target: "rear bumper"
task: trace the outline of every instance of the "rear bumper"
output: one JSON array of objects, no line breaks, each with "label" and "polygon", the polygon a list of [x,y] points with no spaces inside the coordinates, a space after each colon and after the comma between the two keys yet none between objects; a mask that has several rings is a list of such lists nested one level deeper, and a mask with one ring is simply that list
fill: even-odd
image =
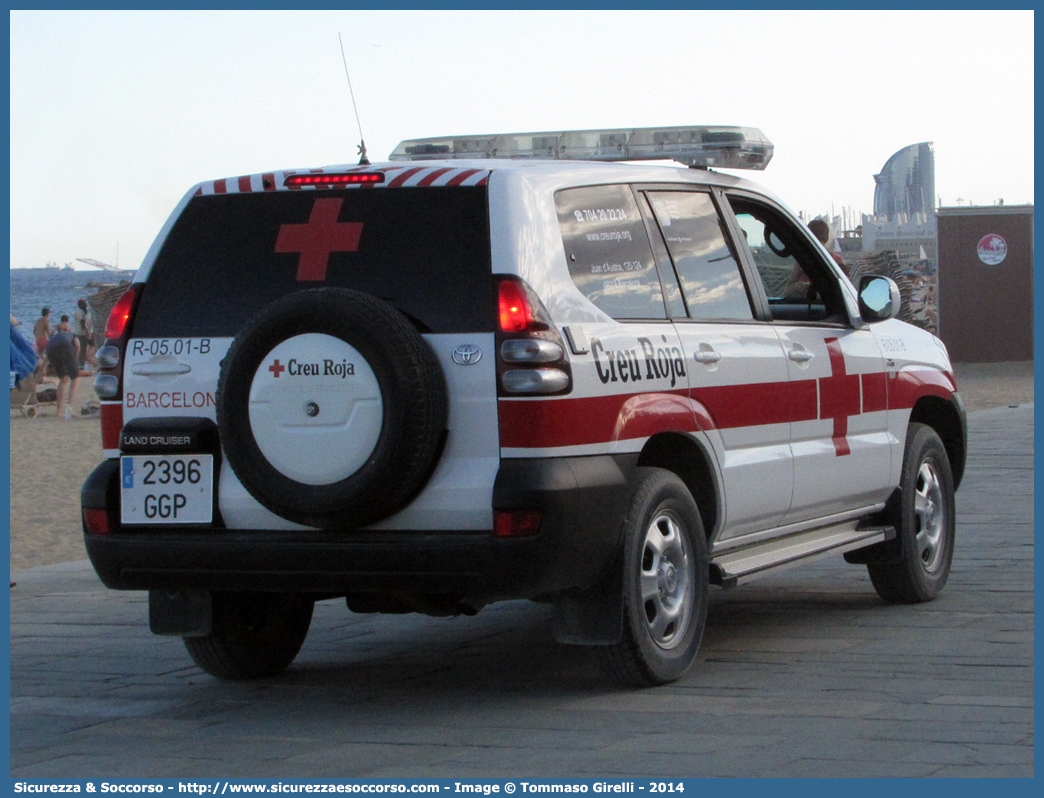
[{"label": "rear bumper", "polygon": [[109,588],[135,590],[194,588],[215,591],[283,591],[332,595],[373,592],[453,595],[483,603],[498,599],[533,598],[594,585],[614,561],[620,545],[620,528],[629,493],[627,486],[635,462],[630,458],[596,457],[502,461],[492,496],[493,509],[538,509],[544,513],[540,531],[532,537],[506,539],[472,531],[285,531],[187,527],[123,528],[119,523],[119,460],[106,460],[93,472],[81,490],[82,507],[106,510],[112,532],[104,535],[84,533],[87,552],[102,582]]}]

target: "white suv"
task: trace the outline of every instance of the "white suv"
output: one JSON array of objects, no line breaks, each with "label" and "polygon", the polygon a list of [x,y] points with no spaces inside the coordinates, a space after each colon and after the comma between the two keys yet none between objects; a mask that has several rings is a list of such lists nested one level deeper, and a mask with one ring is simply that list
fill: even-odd
[{"label": "white suv", "polygon": [[[105,459],[82,489],[86,550],[105,585],[149,592],[152,631],[182,636],[193,659],[209,674],[234,679],[272,676],[289,666],[306,636],[315,600],[344,598],[351,612],[475,613],[488,602],[522,598],[554,602],[554,634],[562,642],[598,645],[609,674],[635,685],[666,683],[682,675],[695,658],[707,616],[709,583],[729,588],[775,567],[830,552],[867,565],[875,588],[888,601],[925,601],[944,587],[954,549],[954,497],[965,463],[966,421],[945,349],[936,337],[897,320],[899,292],[888,277],[866,277],[857,291],[806,227],[762,188],[706,167],[764,168],[773,146],[754,128],[694,127],[459,137],[403,142],[388,163],[276,172],[205,182],[192,189],[171,216],[109,321],[98,380]],[[669,159],[683,167],[608,162]]]}]

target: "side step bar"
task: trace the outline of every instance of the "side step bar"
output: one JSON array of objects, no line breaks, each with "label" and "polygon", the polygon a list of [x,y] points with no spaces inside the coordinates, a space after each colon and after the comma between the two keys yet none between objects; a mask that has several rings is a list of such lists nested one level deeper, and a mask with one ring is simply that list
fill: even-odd
[{"label": "side step bar", "polygon": [[838,554],[862,548],[894,538],[896,534],[893,526],[878,524],[867,525],[865,521],[849,521],[808,530],[734,549],[712,556],[711,565],[711,582],[726,588],[749,582],[769,571],[827,554]]}]

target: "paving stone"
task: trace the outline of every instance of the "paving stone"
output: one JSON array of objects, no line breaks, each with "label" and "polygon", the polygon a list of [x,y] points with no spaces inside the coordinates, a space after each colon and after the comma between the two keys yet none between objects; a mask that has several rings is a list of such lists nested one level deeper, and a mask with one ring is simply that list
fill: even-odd
[{"label": "paving stone", "polygon": [[971,413],[970,461],[958,499],[958,538],[950,584],[935,603],[893,607],[877,598],[864,568],[827,558],[730,591],[714,591],[703,648],[694,668],[676,684],[644,691],[619,690],[604,680],[590,648],[557,646],[550,635],[550,608],[526,602],[499,603],[470,618],[349,615],[341,601],[319,602],[309,637],[293,666],[280,678],[242,684],[219,682],[195,668],[179,639],[151,636],[145,594],[105,590],[86,561],[26,570],[12,574],[10,679],[11,775],[20,778],[96,777],[101,778],[541,777],[646,778],[714,777],[1031,777],[1034,772],[1033,406]]}]

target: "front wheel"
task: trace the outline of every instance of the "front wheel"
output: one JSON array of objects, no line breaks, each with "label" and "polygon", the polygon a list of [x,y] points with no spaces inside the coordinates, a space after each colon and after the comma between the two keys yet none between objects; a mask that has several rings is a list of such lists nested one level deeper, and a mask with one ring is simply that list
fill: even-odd
[{"label": "front wheel", "polygon": [[314,600],[295,594],[263,593],[215,593],[212,598],[212,631],[204,636],[183,638],[187,650],[197,665],[210,675],[226,680],[246,680],[275,676],[285,670],[297,655],[306,637],[313,613]]},{"label": "front wheel", "polygon": [[624,627],[621,642],[598,649],[602,666],[611,677],[628,685],[643,687],[668,683],[682,677],[695,658],[705,628],[709,598],[709,572],[706,541],[699,513],[689,490],[675,474],[658,468],[639,468],[629,510],[624,523],[623,587]]},{"label": "front wheel", "polygon": [[943,588],[948,578],[953,554],[955,534],[955,509],[953,479],[945,446],[931,427],[914,423],[908,429],[901,484],[901,501],[894,521],[899,537],[900,558],[894,562],[869,563],[867,567],[874,587],[881,598],[891,602],[915,603],[933,600]]}]

